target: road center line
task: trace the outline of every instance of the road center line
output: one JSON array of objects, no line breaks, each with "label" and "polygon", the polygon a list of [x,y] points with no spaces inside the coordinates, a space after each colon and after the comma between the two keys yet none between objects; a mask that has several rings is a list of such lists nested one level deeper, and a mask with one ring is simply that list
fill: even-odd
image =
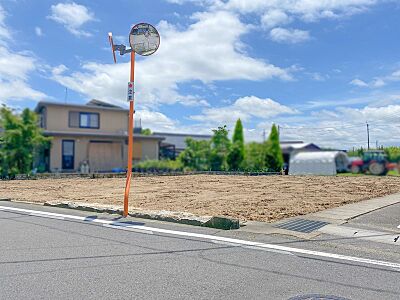
[{"label": "road center line", "polygon": [[2,206],[0,206],[0,210],[7,211],[31,214],[40,214],[40,216],[59,217],[66,219],[110,225],[116,229],[130,228],[142,231],[147,231],[165,234],[197,238],[207,240],[216,241],[255,247],[260,248],[270,249],[287,252],[312,256],[321,257],[339,260],[348,261],[370,265],[375,265],[393,268],[400,272],[400,264],[391,262],[370,259],[344,255],[318,251],[296,248],[278,245],[256,242],[247,241],[238,239],[217,236],[204,234],[186,232],[145,226],[143,225],[126,225],[126,223],[107,220],[86,218],[86,217],[53,213],[41,211]]}]

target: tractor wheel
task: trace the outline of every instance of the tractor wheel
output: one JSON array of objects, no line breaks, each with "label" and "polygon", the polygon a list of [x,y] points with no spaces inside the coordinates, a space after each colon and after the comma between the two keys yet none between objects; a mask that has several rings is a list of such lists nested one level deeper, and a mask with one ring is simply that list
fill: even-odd
[{"label": "tractor wheel", "polygon": [[375,162],[374,162],[370,164],[368,168],[369,172],[373,175],[384,175],[386,170],[385,165],[381,163]]},{"label": "tractor wheel", "polygon": [[360,173],[361,169],[360,166],[356,165],[352,165],[351,167],[351,171],[353,174],[357,174]]}]

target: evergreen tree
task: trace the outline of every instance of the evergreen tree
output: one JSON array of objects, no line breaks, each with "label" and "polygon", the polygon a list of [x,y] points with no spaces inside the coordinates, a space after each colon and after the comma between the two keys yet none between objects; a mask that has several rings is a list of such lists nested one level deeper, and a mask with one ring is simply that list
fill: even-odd
[{"label": "evergreen tree", "polygon": [[225,124],[223,127],[219,127],[215,130],[213,130],[214,134],[211,140],[211,145],[210,166],[211,170],[216,171],[223,171],[228,169],[227,162],[227,157],[230,150],[230,141],[228,137],[228,132]]},{"label": "evergreen tree", "polygon": [[283,166],[283,157],[279,141],[279,134],[277,128],[275,124],[274,123],[271,129],[271,132],[267,141],[265,144],[265,157],[264,155],[265,166],[269,172],[280,172]]},{"label": "evergreen tree", "polygon": [[239,118],[236,123],[232,140],[232,146],[227,158],[227,162],[230,170],[238,170],[242,168],[243,166],[243,162],[245,154],[244,139],[242,122]]}]

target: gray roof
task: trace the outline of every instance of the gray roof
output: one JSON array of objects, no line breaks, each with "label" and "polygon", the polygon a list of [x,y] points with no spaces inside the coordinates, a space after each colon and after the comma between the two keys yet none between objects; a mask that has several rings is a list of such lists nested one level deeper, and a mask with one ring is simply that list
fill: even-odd
[{"label": "gray roof", "polygon": [[292,148],[293,149],[300,149],[310,147],[314,147],[319,149],[320,148],[316,145],[312,143],[296,143],[288,144],[290,143],[284,144],[280,143],[282,149]]},{"label": "gray roof", "polygon": [[175,149],[178,150],[182,150],[186,148],[186,145],[185,141],[187,138],[191,138],[195,140],[210,140],[212,136],[212,135],[195,134],[185,133],[172,133],[158,132],[154,132],[155,135],[161,136],[165,138],[166,139],[162,142],[165,144],[170,144],[175,145]]},{"label": "gray roof", "polygon": [[321,150],[320,147],[315,144],[311,143],[300,143],[294,142],[296,143],[288,143],[284,144],[280,143],[281,148],[283,153],[291,153],[292,151],[299,150]]},{"label": "gray roof", "polygon": [[84,108],[93,108],[105,110],[124,111],[128,112],[129,110],[121,107],[110,104],[97,100],[93,99],[86,104],[68,103],[57,102],[47,101],[39,101],[35,109],[35,112],[39,112],[40,108],[44,107],[45,106],[61,106],[65,107]]},{"label": "gray roof", "polygon": [[93,99],[86,103],[87,106],[93,106],[98,107],[98,106],[102,107],[113,108],[121,108],[121,107],[110,103],[95,99]]},{"label": "gray roof", "polygon": [[302,141],[280,141],[280,144],[304,144],[304,142]]}]

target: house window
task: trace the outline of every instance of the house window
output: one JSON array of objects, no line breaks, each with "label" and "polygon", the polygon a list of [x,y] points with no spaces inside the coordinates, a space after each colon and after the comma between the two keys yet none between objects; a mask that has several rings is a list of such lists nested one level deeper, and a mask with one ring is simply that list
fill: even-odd
[{"label": "house window", "polygon": [[43,107],[40,112],[39,115],[38,121],[39,123],[39,127],[45,129],[46,129],[46,109],[47,108]]},{"label": "house window", "polygon": [[82,128],[89,128],[98,129],[100,128],[99,121],[99,113],[76,112],[75,112],[71,111],[70,113],[69,111],[69,127]]}]

